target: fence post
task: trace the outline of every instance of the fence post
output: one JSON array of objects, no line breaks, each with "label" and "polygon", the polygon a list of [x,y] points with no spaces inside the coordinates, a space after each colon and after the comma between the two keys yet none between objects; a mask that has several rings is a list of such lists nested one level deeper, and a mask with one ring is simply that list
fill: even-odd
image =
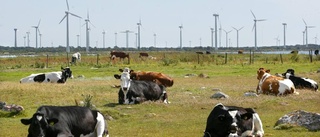
[{"label": "fence post", "polygon": [[67,53],[67,67],[69,67],[69,63],[68,52]]},{"label": "fence post", "polygon": [[227,53],[225,53],[225,64],[227,64]]},{"label": "fence post", "polygon": [[46,66],[48,69],[48,53],[47,56]]},{"label": "fence post", "polygon": [[310,62],[312,63],[313,62],[312,57],[312,50],[309,50],[309,54]]},{"label": "fence post", "polygon": [[99,54],[97,52],[97,65],[99,65]]}]

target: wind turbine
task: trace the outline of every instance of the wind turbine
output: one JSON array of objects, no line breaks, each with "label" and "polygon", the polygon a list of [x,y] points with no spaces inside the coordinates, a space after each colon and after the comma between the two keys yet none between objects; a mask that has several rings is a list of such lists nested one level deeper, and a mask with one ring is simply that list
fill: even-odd
[{"label": "wind turbine", "polygon": [[17,47],[17,30],[19,29],[15,28],[14,29],[15,35],[15,39],[14,46]]},{"label": "wind turbine", "polygon": [[214,29],[212,28],[210,28],[211,32],[211,46],[213,49],[213,39]]},{"label": "wind turbine", "polygon": [[65,10],[65,14],[66,14],[59,23],[60,24],[66,17],[66,52],[68,53],[70,52],[69,43],[69,14],[73,16],[77,17],[81,19],[81,17],[77,15],[70,12],[69,11],[69,7],[68,0],[66,0],[67,10],[66,12]]},{"label": "wind turbine", "polygon": [[141,19],[139,19],[139,23],[137,23],[138,27],[138,32],[137,37],[138,35],[137,45],[139,46],[137,46],[139,51],[140,47],[140,27],[142,26],[141,21]]},{"label": "wind turbine", "polygon": [[305,25],[305,37],[306,41],[305,41],[306,43],[306,47],[308,47],[308,28],[313,28],[316,26],[308,26],[304,19],[303,20],[303,21]]},{"label": "wind turbine", "polygon": [[133,31],[127,30],[125,31],[120,32],[122,33],[126,33],[126,47],[128,50],[129,44],[129,33],[135,33]]},{"label": "wind turbine", "polygon": [[30,32],[28,32],[30,31],[26,32],[27,36],[27,47],[30,47],[30,39],[29,38]]},{"label": "wind turbine", "polygon": [[315,41],[316,46],[317,45],[317,41],[318,39],[317,35],[314,37]]},{"label": "wind turbine", "polygon": [[257,21],[264,21],[267,19],[256,19],[256,17],[252,11],[250,10],[254,18],[254,24],[253,28],[255,31],[255,50],[257,50],[257,24],[256,26]]},{"label": "wind turbine", "polygon": [[38,48],[38,31],[40,35],[39,27],[41,20],[42,19],[40,19],[37,26],[31,26],[36,29],[36,48]]},{"label": "wind turbine", "polygon": [[85,19],[85,22],[87,22],[83,25],[86,25],[86,51],[88,54],[90,46],[90,41],[89,32],[90,30],[89,23],[94,27],[95,27],[90,21],[89,16],[89,12],[87,12],[87,19]]},{"label": "wind turbine", "polygon": [[182,31],[183,25],[182,24],[179,26],[180,30],[180,49],[182,49]]},{"label": "wind turbine", "polygon": [[105,48],[105,35],[106,33],[104,29],[102,33],[103,35],[103,48]]},{"label": "wind turbine", "polygon": [[227,31],[223,29],[223,30],[226,34],[226,48],[228,48],[228,34],[233,31],[231,30],[232,31]]},{"label": "wind turbine", "polygon": [[[218,14],[213,14],[213,15],[215,18],[215,50],[218,50],[217,41],[217,29],[218,31],[217,26],[217,20],[219,16]],[[212,31],[213,31],[213,30],[212,29]]]},{"label": "wind turbine", "polygon": [[284,48],[286,48],[286,28],[287,24],[286,23],[282,23],[282,24],[284,27]]},{"label": "wind turbine", "polygon": [[280,41],[279,36],[277,38],[273,38],[276,40],[276,46],[279,46],[280,45]]},{"label": "wind turbine", "polygon": [[238,29],[235,28],[235,27],[231,27],[237,31],[237,49],[239,46],[239,31],[244,28],[242,27]]}]

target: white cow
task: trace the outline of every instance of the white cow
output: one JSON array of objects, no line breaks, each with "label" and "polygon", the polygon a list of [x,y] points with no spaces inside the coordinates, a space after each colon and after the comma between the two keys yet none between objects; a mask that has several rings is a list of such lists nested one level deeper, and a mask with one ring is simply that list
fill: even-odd
[{"label": "white cow", "polygon": [[49,72],[45,73],[31,74],[31,75],[21,79],[20,82],[21,83],[36,83],[34,82],[43,83],[65,83],[67,80],[67,78],[73,78],[72,72],[70,68],[68,67],[64,68],[60,68],[62,69],[62,71],[56,72]]}]

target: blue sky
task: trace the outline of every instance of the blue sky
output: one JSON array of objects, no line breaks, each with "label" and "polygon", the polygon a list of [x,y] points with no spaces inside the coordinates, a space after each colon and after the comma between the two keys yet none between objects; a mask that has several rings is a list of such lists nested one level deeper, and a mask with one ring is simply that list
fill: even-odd
[{"label": "blue sky", "polygon": [[[317,27],[308,29],[308,43],[316,43],[315,37],[320,36],[320,0],[209,0],[68,0],[69,6],[69,11],[82,17],[82,20],[72,16],[69,17],[70,36],[70,46],[77,46],[77,35],[80,35],[80,46],[85,47],[85,30],[84,21],[89,13],[91,23],[96,27],[91,26],[90,37],[90,47],[103,47],[103,38],[102,31],[106,30],[106,47],[114,47],[115,43],[115,33],[117,33],[117,45],[120,47],[126,47],[126,35],[122,31],[128,30],[137,32],[139,19],[141,19],[142,26],[141,31],[141,46],[144,47],[154,46],[154,34],[156,34],[156,47],[179,47],[179,26],[183,24],[183,46],[187,47],[192,46],[211,46],[211,35],[210,28],[214,26],[214,13],[219,14],[219,20],[223,29],[227,31],[233,30],[228,35],[229,41],[228,46],[236,47],[236,32],[232,27],[239,28],[244,27],[239,33],[239,47],[254,47],[253,17],[250,10],[253,11],[257,19],[266,19],[266,21],[257,23],[258,39],[258,46],[271,46],[277,44],[276,38],[280,38],[280,45],[283,45],[283,27],[282,23],[287,23],[286,40],[287,45],[303,44],[303,31],[305,27],[302,18],[306,21],[309,26],[315,26]],[[44,47],[66,46],[66,22],[59,23],[65,14],[67,8],[65,0],[7,0],[1,2],[0,9],[0,45],[13,47],[14,43],[14,28],[18,29],[17,33],[18,47],[24,46],[24,37],[29,31],[30,46],[35,48],[35,29],[31,27],[38,24],[39,20],[42,19],[39,28],[42,35],[41,44]],[[129,47],[135,47],[135,32],[129,35]],[[226,47],[226,34],[222,31],[221,40],[221,46]]]}]

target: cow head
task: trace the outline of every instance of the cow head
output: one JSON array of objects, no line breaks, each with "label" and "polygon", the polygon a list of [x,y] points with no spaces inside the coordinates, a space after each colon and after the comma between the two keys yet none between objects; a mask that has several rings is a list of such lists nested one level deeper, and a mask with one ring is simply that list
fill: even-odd
[{"label": "cow head", "polygon": [[293,77],[294,75],[294,69],[287,69],[287,71],[286,72],[281,75],[285,77],[292,75]]},{"label": "cow head", "polygon": [[229,107],[222,105],[224,104],[219,103],[213,109],[208,117],[207,122],[206,129],[204,133],[204,137],[225,137],[230,136],[228,137],[248,136],[252,135],[253,123],[253,110],[251,109],[252,111],[246,111],[246,109],[240,109],[240,107]]},{"label": "cow head", "polygon": [[72,72],[70,68],[68,67],[65,68],[61,67],[62,72],[62,76],[66,78],[73,78]]},{"label": "cow head", "polygon": [[48,133],[49,135],[48,131],[49,133],[51,129],[51,126],[57,123],[58,121],[59,120],[54,118],[52,119],[47,119],[44,115],[44,114],[37,112],[39,113],[35,113],[32,118],[28,119],[21,119],[21,123],[25,125],[30,125],[28,131],[28,137],[45,137]]},{"label": "cow head", "polygon": [[117,79],[120,79],[121,83],[120,82],[121,89],[124,95],[125,103],[126,104],[130,103],[128,102],[130,101],[126,98],[128,97],[126,96],[129,90],[131,83],[132,80],[130,78],[130,73],[128,72],[122,72],[121,75],[116,74],[113,76]]},{"label": "cow head", "polygon": [[257,79],[260,80],[261,80],[266,73],[270,73],[270,69],[260,68],[259,68],[257,72]]}]

